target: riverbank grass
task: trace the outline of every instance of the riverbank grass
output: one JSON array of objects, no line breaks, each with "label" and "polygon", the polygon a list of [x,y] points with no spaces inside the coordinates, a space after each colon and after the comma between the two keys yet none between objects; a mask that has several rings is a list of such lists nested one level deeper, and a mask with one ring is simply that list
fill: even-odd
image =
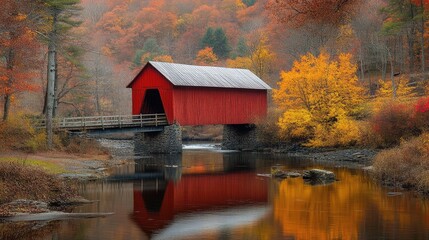
[{"label": "riverbank grass", "polygon": [[43,169],[45,171],[50,174],[60,174],[69,172],[67,171],[62,167],[54,163],[41,160],[34,159],[21,157],[0,157],[0,164],[7,164],[14,163],[12,164],[22,165],[23,167],[27,166],[31,167],[35,167]]},{"label": "riverbank grass", "polygon": [[429,133],[425,133],[420,136],[407,141],[402,142],[399,147],[382,151],[375,157],[373,165],[374,169],[373,173],[375,177],[384,183],[391,186],[411,189],[415,189],[426,194],[429,194]]}]

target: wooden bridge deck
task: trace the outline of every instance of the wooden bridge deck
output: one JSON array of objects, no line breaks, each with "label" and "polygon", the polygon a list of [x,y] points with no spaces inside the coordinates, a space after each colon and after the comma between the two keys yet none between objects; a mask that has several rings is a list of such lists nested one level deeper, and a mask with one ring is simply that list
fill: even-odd
[{"label": "wooden bridge deck", "polygon": [[[168,125],[167,119],[165,114],[141,114],[139,115],[126,115],[104,116],[75,117],[64,118],[60,119],[55,119],[53,125],[54,128],[60,130],[74,131],[79,132],[95,130],[123,129],[152,127],[156,127]],[[46,119],[42,119],[35,122],[35,126],[40,129],[46,127]]]}]

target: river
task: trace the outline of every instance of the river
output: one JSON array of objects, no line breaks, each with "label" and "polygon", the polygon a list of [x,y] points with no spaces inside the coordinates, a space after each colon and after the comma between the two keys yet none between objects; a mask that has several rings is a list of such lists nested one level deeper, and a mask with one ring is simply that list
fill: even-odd
[{"label": "river", "polygon": [[[374,182],[364,170],[336,166],[339,164],[322,164],[308,160],[295,158],[279,154],[265,154],[230,152],[219,151],[211,144],[185,145],[183,154],[177,155],[162,155],[130,158],[130,163],[114,170],[109,180],[81,184],[79,189],[82,196],[98,202],[74,208],[74,212],[114,212],[114,215],[104,218],[73,220],[57,222],[44,232],[31,239],[207,239],[401,239],[429,239],[429,201],[410,192],[392,196],[389,192],[394,190],[385,188]],[[304,182],[302,178],[291,178],[283,180],[273,179],[259,175],[269,173],[272,166],[281,166],[287,169],[298,170],[313,168],[321,168],[333,171],[339,180],[327,185],[312,185]]]}]

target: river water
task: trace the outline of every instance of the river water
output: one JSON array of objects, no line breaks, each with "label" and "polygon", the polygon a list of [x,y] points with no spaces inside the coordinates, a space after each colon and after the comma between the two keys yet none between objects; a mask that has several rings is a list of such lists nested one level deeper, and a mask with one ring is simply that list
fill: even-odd
[{"label": "river water", "polygon": [[[39,236],[43,239],[268,239],[429,239],[429,201],[408,192],[392,196],[388,193],[395,190],[383,188],[372,180],[364,170],[340,167],[333,164],[322,164],[308,160],[293,158],[286,155],[223,152],[210,145],[187,145],[182,155],[163,155],[147,157],[137,157],[129,164],[113,170],[111,178],[105,181],[80,184],[80,192],[85,198],[99,202],[75,208],[74,212],[114,212],[115,214],[106,218],[59,221],[48,230]],[[259,175],[269,173],[272,166],[278,166],[297,171],[310,168],[321,168],[334,171],[339,181],[326,185],[313,185],[305,183],[302,178],[278,180]]]}]

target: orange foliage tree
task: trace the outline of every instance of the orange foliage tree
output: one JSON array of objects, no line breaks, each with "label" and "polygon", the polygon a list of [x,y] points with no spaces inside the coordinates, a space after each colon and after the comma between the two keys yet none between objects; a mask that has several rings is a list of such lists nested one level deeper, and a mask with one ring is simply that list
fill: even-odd
[{"label": "orange foliage tree", "polygon": [[214,65],[218,60],[218,59],[212,48],[208,47],[206,47],[198,52],[195,61],[195,63],[199,65]]}]

